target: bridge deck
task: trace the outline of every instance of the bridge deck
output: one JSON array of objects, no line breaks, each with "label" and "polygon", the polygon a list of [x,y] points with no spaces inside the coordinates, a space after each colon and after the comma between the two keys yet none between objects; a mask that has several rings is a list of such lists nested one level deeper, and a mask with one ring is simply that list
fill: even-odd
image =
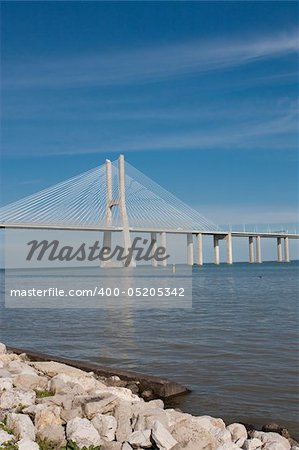
[{"label": "bridge deck", "polygon": [[[265,238],[282,238],[287,237],[291,239],[299,239],[299,233],[279,232],[270,232],[248,231],[241,231],[219,230],[209,231],[205,230],[177,229],[157,229],[153,228],[149,229],[137,228],[130,227],[130,232],[143,233],[160,233],[164,232],[168,234],[191,234],[195,235],[199,234],[212,236],[217,235],[221,238],[223,238],[230,233],[232,237],[254,237],[259,236]],[[111,228],[95,226],[87,226],[85,227],[73,225],[40,224],[6,223],[0,223],[0,229],[31,229],[73,231],[96,231],[101,232],[108,231],[119,232],[123,231],[123,227],[111,227]]]}]

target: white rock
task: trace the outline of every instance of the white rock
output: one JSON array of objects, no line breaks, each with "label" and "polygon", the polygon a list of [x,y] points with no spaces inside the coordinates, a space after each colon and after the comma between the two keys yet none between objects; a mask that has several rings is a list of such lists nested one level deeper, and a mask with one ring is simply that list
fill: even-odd
[{"label": "white rock", "polygon": [[61,425],[62,423],[60,416],[61,410],[62,409],[58,406],[52,405],[45,408],[39,408],[36,410],[35,417],[35,426],[38,432],[50,425]]},{"label": "white rock", "polygon": [[21,405],[25,407],[32,405],[35,403],[36,396],[35,392],[30,390],[26,391],[21,390],[17,389],[16,389],[9,391],[5,391],[1,394],[0,399],[0,408],[3,409],[11,409],[15,407],[17,407]]},{"label": "white rock", "polygon": [[129,443],[128,442],[124,442],[122,445],[121,450],[133,450],[133,449]]},{"label": "white rock", "polygon": [[141,431],[138,431],[134,432],[129,436],[128,441],[130,445],[134,448],[149,448],[152,446],[150,438],[151,436],[151,430],[145,430]]},{"label": "white rock", "polygon": [[48,385],[48,379],[45,377],[32,373],[23,373],[16,375],[13,379],[13,383],[17,388],[24,389],[35,389],[39,388],[42,389],[46,389]]},{"label": "white rock", "polygon": [[134,394],[133,394],[131,390],[123,387],[107,387],[106,385],[104,389],[97,389],[94,394],[100,395],[108,393],[115,395],[118,399],[125,401],[128,401],[133,403],[137,403],[141,402],[141,398]]},{"label": "white rock", "polygon": [[19,360],[15,360],[10,362],[9,363],[7,367],[7,368],[11,374],[15,375],[22,374],[35,374],[36,376],[37,372],[29,365]]},{"label": "white rock", "polygon": [[17,442],[18,448],[20,450],[39,450],[39,445],[36,443],[28,439],[21,439],[21,440]]},{"label": "white rock", "polygon": [[6,345],[2,343],[0,343],[0,354],[6,354],[7,351],[6,346]]},{"label": "white rock", "polygon": [[240,450],[240,447],[234,443],[232,442],[225,442],[225,443],[216,448],[216,450]]},{"label": "white rock", "polygon": [[204,416],[193,417],[194,420],[203,428],[207,430],[213,429],[214,427],[222,429],[225,429],[225,424],[223,420],[219,418],[216,418],[209,416],[206,415]]},{"label": "white rock", "polygon": [[180,422],[184,421],[189,417],[191,418],[192,416],[188,414],[177,411],[173,409],[166,409],[165,412],[168,422],[168,427],[173,427]]},{"label": "white rock", "polygon": [[115,408],[114,415],[117,421],[116,440],[122,442],[127,441],[132,432],[131,420],[133,415],[132,410],[132,403],[124,401],[118,404]]},{"label": "white rock", "polygon": [[237,423],[233,423],[227,426],[227,430],[231,433],[232,439],[232,441],[240,447],[242,447],[244,443],[247,438],[247,431],[244,425]]},{"label": "white rock", "polygon": [[85,446],[87,447],[92,445],[96,446],[101,444],[101,439],[99,434],[95,428],[88,419],[84,418],[83,419],[79,418],[74,418],[67,423],[66,429],[66,433],[67,439],[74,442],[81,448]]},{"label": "white rock", "polygon": [[264,432],[256,431],[253,433],[253,437],[256,438],[260,439],[263,443],[263,449],[268,450],[290,450],[291,446],[288,440],[282,436],[277,433],[271,432]]},{"label": "white rock", "polygon": [[72,377],[91,377],[93,376],[84,371],[80,369],[61,363],[53,361],[45,361],[40,362],[32,362],[29,364],[37,370],[37,371],[41,372],[50,377],[53,377],[59,374],[64,374],[68,375]]},{"label": "white rock", "polygon": [[164,402],[160,399],[156,399],[144,403],[146,404],[148,408],[158,409],[164,409]]},{"label": "white rock", "polygon": [[102,449],[100,450],[122,450],[122,443],[120,442],[103,442],[103,443],[100,448]]},{"label": "white rock", "polygon": [[115,418],[112,415],[96,414],[92,420],[91,421],[92,425],[95,427],[99,434],[101,438],[107,441],[112,441],[115,439],[115,435],[117,426],[117,422]]},{"label": "white rock", "polygon": [[18,439],[24,439],[35,440],[35,428],[29,416],[22,414],[9,413],[7,416],[7,427],[12,430]]},{"label": "white rock", "polygon": [[67,385],[74,386],[79,385],[84,391],[88,392],[93,391],[97,389],[103,389],[107,387],[104,384],[94,378],[94,376],[83,372],[84,375],[75,376],[64,373],[60,373],[52,378],[50,384],[50,388],[56,392],[57,392],[57,387],[62,386],[61,382]]},{"label": "white rock", "polygon": [[244,450],[256,450],[261,448],[263,444],[261,440],[257,438],[254,438],[250,439],[246,439],[242,447],[243,449]]},{"label": "white rock", "polygon": [[84,402],[82,406],[84,413],[88,419],[92,419],[97,413],[107,413],[112,412],[118,401],[117,397],[116,396],[105,393],[105,395],[104,396],[94,397],[88,399]]},{"label": "white rock", "polygon": [[11,378],[6,377],[4,378],[0,378],[0,391],[7,390],[5,391],[9,391],[13,389],[13,383]]},{"label": "white rock", "polygon": [[3,443],[11,441],[14,437],[14,436],[8,433],[0,428],[0,447]]},{"label": "white rock", "polygon": [[209,430],[212,435],[216,438],[217,443],[221,445],[228,444],[234,444],[232,441],[231,433],[226,429],[220,429],[216,427],[214,427]]},{"label": "white rock", "polygon": [[173,448],[177,443],[177,442],[172,436],[169,432],[160,422],[156,421],[153,426],[152,429],[152,437],[156,444],[160,450],[169,450]]},{"label": "white rock", "polygon": [[66,443],[64,429],[62,425],[52,424],[54,425],[48,425],[38,430],[37,434],[40,439],[50,443],[54,444],[60,448]]},{"label": "white rock", "polygon": [[215,449],[217,445],[215,437],[208,431],[200,426],[195,420],[191,420],[188,416],[183,420],[181,420],[171,427],[170,431],[173,437],[179,444],[177,449],[192,450],[200,450]]}]

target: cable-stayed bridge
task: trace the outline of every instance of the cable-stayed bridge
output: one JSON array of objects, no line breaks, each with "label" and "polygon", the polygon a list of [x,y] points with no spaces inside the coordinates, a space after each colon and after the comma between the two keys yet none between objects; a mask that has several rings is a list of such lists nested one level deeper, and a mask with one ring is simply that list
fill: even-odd
[{"label": "cable-stayed bridge", "polygon": [[[131,243],[131,233],[149,233],[152,241],[166,247],[166,234],[185,234],[187,238],[187,264],[194,264],[194,237],[196,237],[196,263],[203,265],[203,236],[212,234],[214,247],[214,263],[220,264],[219,240],[226,239],[226,260],[230,265],[233,261],[232,237],[240,237],[249,238],[249,262],[262,262],[261,245],[261,238],[275,238],[277,242],[277,261],[290,261],[288,239],[299,239],[299,234],[280,232],[247,232],[223,230],[211,221],[190,207],[125,161],[122,154],[116,161],[111,162],[107,159],[105,164],[0,208],[0,228],[102,231],[104,235],[103,245],[111,248],[112,233],[117,232],[123,235],[124,248],[129,248]],[[158,263],[153,261],[154,266]]]}]

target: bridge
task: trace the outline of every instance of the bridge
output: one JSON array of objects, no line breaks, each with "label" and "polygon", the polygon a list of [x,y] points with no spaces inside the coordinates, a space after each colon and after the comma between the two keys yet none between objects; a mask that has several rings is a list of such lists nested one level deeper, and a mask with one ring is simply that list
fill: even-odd
[{"label": "bridge", "polygon": [[[167,234],[186,235],[186,246],[187,264],[193,265],[195,261],[199,266],[203,265],[203,236],[213,236],[214,264],[220,264],[220,252],[219,241],[226,240],[226,263],[233,264],[233,249],[232,242],[234,237],[247,238],[249,247],[249,263],[262,263],[261,238],[271,238],[276,240],[278,262],[290,262],[289,239],[299,239],[299,234],[284,232],[267,232],[222,230],[217,225],[183,202],[125,161],[122,154],[117,161],[106,160],[105,164],[0,208],[0,229],[38,229],[76,231],[96,231],[103,232],[103,246],[111,249],[112,233],[121,233],[125,249],[131,247],[131,233],[150,234],[154,253],[158,244],[167,248]],[[168,261],[164,260],[160,264],[166,266]],[[196,240],[196,252],[194,252],[194,240]],[[156,266],[158,261],[152,260],[152,264]]]}]

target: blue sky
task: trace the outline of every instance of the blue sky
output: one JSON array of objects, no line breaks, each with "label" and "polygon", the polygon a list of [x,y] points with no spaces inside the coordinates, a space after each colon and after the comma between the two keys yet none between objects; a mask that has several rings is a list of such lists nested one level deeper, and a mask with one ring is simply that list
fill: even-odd
[{"label": "blue sky", "polygon": [[2,82],[2,205],[103,163],[106,157],[114,159],[122,151],[129,162],[215,222],[221,224],[270,224],[295,222],[298,196],[298,2],[259,2],[1,2]]}]

